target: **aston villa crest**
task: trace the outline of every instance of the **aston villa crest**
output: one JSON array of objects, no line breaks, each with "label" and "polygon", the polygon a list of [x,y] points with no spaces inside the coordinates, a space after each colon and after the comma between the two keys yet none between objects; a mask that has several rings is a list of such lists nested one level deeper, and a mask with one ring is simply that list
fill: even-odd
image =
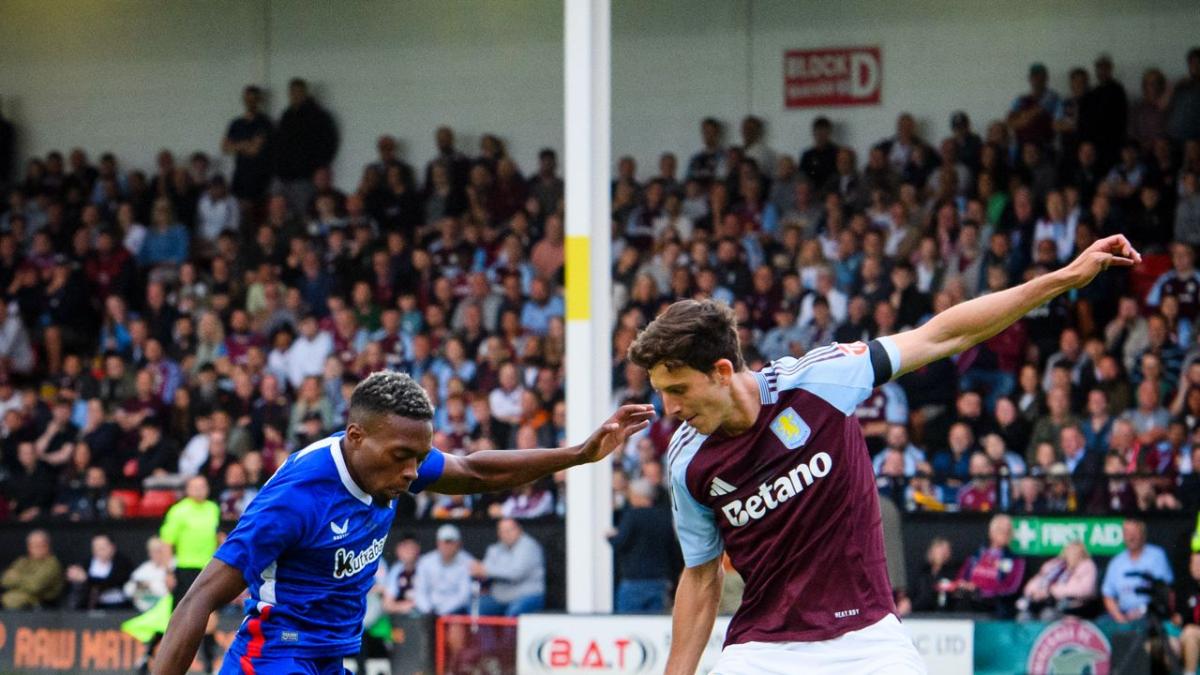
[{"label": "aston villa crest", "polygon": [[770,427],[773,432],[788,449],[795,449],[805,445],[811,434],[811,430],[808,424],[797,414],[795,410],[789,407],[779,414],[772,422]]}]

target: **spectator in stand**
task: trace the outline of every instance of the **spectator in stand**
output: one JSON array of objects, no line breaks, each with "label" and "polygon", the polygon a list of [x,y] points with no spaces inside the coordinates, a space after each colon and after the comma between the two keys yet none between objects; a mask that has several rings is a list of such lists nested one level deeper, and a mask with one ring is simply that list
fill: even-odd
[{"label": "spectator in stand", "polygon": [[799,167],[812,185],[824,185],[833,174],[839,149],[832,139],[833,131],[833,124],[827,117],[819,116],[812,123],[812,131],[813,145],[806,149],[800,157]]},{"label": "spectator in stand", "polygon": [[1059,432],[1059,450],[1069,472],[1078,504],[1085,507],[1093,502],[1095,495],[1103,480],[1103,469],[1102,450],[1091,450],[1084,445],[1083,435],[1077,426],[1066,426]]},{"label": "spectator in stand", "polygon": [[957,568],[952,565],[952,549],[949,540],[937,536],[930,543],[926,551],[925,561],[920,574],[910,585],[912,589],[911,598],[913,612],[929,612],[950,609],[945,589],[953,583],[953,575]]},{"label": "spectator in stand", "polygon": [[955,144],[957,157],[973,174],[978,172],[980,167],[983,142],[979,135],[972,130],[969,116],[964,111],[958,110],[951,115],[950,122],[952,133],[952,139]]},{"label": "spectator in stand", "polygon": [[940,483],[956,491],[959,487],[972,478],[973,473],[971,469],[972,455],[976,448],[973,435],[969,426],[963,422],[952,425],[948,434],[948,447],[934,456],[932,466],[935,476]]},{"label": "spectator in stand", "polygon": [[311,97],[306,80],[293,77],[288,86],[288,106],[280,117],[278,129],[272,148],[274,153],[275,174],[279,181],[281,190],[292,212],[298,214],[308,214],[317,192],[313,179],[314,173],[320,168],[329,166],[335,157],[339,146],[339,135],[331,115]]},{"label": "spectator in stand", "polygon": [[1036,463],[1036,446],[1043,442],[1056,443],[1063,428],[1067,426],[1079,426],[1079,421],[1070,411],[1070,393],[1063,385],[1051,389],[1048,393],[1046,399],[1048,409],[1046,414],[1038,417],[1034,425],[1026,451],[1026,460],[1031,463]]},{"label": "spectator in stand", "polygon": [[1110,55],[1102,54],[1094,61],[1096,84],[1084,97],[1080,104],[1079,131],[1081,139],[1096,144],[1099,166],[1104,170],[1116,163],[1120,149],[1125,141],[1127,128],[1128,102],[1124,88],[1113,76],[1113,64]]},{"label": "spectator in stand", "polygon": [[471,576],[488,583],[488,591],[479,598],[479,612],[484,615],[503,616],[513,616],[542,610],[545,606],[545,562],[541,545],[524,531],[516,519],[504,518],[497,522],[497,533],[499,541],[489,546],[482,562],[474,562],[471,566]]},{"label": "spectator in stand", "polygon": [[70,586],[68,603],[72,609],[90,610],[103,609],[119,609],[131,606],[131,602],[123,589],[132,572],[132,565],[126,556],[118,551],[112,539],[106,534],[98,534],[92,538],[90,558],[85,566],[76,564],[67,568],[65,577]]},{"label": "spectator in stand", "polygon": [[37,457],[36,445],[31,441],[21,441],[16,446],[16,467],[14,472],[8,476],[7,493],[8,511],[14,514],[18,521],[28,522],[39,518],[50,511],[55,495],[54,475],[48,465]]},{"label": "spectator in stand", "polygon": [[130,598],[135,608],[140,612],[148,611],[163,598],[170,594],[169,579],[174,571],[174,561],[170,546],[157,537],[151,537],[147,542],[148,559],[133,570],[123,589],[126,597]]},{"label": "spectator in stand", "polygon": [[1195,47],[1188,51],[1186,58],[1188,75],[1173,86],[1168,114],[1168,135],[1177,143],[1200,139],[1200,86],[1200,47]]},{"label": "spectator in stand", "polygon": [[1030,91],[1015,98],[1010,107],[1007,121],[1019,144],[1032,143],[1037,147],[1048,147],[1053,137],[1052,121],[1059,108],[1059,97],[1056,91],[1048,87],[1048,71],[1043,63],[1035,63],[1029,67],[1028,79]]},{"label": "spectator in stand", "polygon": [[26,537],[26,555],[18,558],[6,569],[0,579],[0,585],[3,589],[2,604],[5,609],[30,609],[52,605],[60,598],[64,585],[63,569],[52,551],[49,535],[43,530],[37,529],[30,532]]},{"label": "spectator in stand", "polygon": [[160,265],[169,266],[177,266],[186,261],[190,248],[188,232],[184,226],[176,220],[175,213],[170,200],[164,197],[155,201],[153,211],[151,227],[147,232],[138,257],[139,264],[144,267],[154,268]]},{"label": "spectator in stand", "polygon": [[520,316],[522,327],[527,331],[534,334],[543,336],[548,333],[551,318],[563,318],[565,313],[565,305],[561,296],[552,295],[549,282],[542,278],[533,278],[530,287],[529,300],[525,303]]},{"label": "spectator in stand", "polygon": [[[109,493],[107,478],[104,469],[98,466],[87,466],[84,472],[84,479],[82,483],[61,489],[51,513],[74,522],[88,522],[100,520],[107,516]],[[89,446],[82,444],[76,450],[76,457],[90,458]]]},{"label": "spectator in stand", "polygon": [[243,89],[242,98],[244,113],[230,122],[222,142],[222,153],[235,155],[235,165],[231,188],[233,195],[239,199],[249,201],[261,199],[269,185],[272,169],[271,140],[275,129],[270,118],[259,110],[262,100],[262,91],[258,86],[250,85]]},{"label": "spectator in stand", "polygon": [[236,198],[229,193],[227,184],[223,176],[217,175],[210,179],[206,190],[198,202],[196,218],[196,232],[200,239],[201,253],[210,253],[215,247],[217,239],[224,232],[238,232],[240,220],[240,207]]},{"label": "spectator in stand", "polygon": [[991,460],[983,452],[976,452],[970,456],[970,472],[971,480],[959,490],[957,500],[959,509],[963,511],[989,512],[995,509],[998,505],[996,469]]},{"label": "spectator in stand", "polygon": [[0,301],[0,362],[4,367],[5,373],[14,373],[20,375],[27,375],[31,374],[36,364],[36,356],[31,343],[28,331],[19,314],[11,308],[9,302]]},{"label": "spectator in stand", "polygon": [[1147,296],[1145,302],[1146,306],[1156,309],[1160,307],[1165,297],[1172,296],[1179,300],[1179,315],[1188,319],[1195,319],[1200,312],[1200,272],[1195,265],[1195,252],[1191,245],[1179,242],[1170,246],[1172,269],[1165,272],[1158,277]]},{"label": "spectator in stand", "polygon": [[[527,519],[544,517],[553,514],[555,510],[555,502],[553,494],[545,485],[537,483],[531,483],[515,489],[500,505],[499,513],[502,518]],[[532,449],[537,447],[537,443],[517,443],[518,447],[524,449]]]},{"label": "spectator in stand", "polygon": [[421,555],[419,543],[413,534],[405,533],[399,539],[394,547],[395,560],[387,570],[384,583],[383,606],[385,612],[397,614],[408,614],[416,610],[414,579],[419,559]]},{"label": "spectator in stand", "polygon": [[1082,541],[1074,540],[1064,546],[1059,555],[1045,562],[1034,577],[1024,585],[1023,599],[1017,603],[1022,610],[1041,615],[1044,620],[1056,617],[1062,613],[1073,614],[1085,609],[1090,602],[1097,598],[1097,588],[1098,571]]},{"label": "spectator in stand", "polygon": [[[922,466],[927,464],[925,452],[910,441],[907,427],[902,423],[886,423],[884,451],[891,450],[899,453],[903,466],[902,475],[908,477],[914,476]],[[874,457],[873,464],[876,474],[881,474],[884,461],[884,453],[881,452]]]},{"label": "spectator in stand", "polygon": [[451,184],[457,188],[461,189],[466,187],[468,182],[468,174],[471,169],[471,161],[455,147],[455,139],[454,130],[446,125],[436,128],[435,135],[435,143],[437,150],[437,155],[426,166],[424,185],[431,185],[434,166],[441,165],[447,168]]},{"label": "spectator in stand", "polygon": [[440,616],[467,613],[472,599],[472,566],[479,564],[470,554],[461,550],[461,536],[458,528],[450,524],[439,527],[436,537],[437,549],[420,556],[412,579],[414,606],[419,613]]},{"label": "spectator in stand", "polygon": [[1009,547],[1012,541],[1013,529],[1011,518],[1004,514],[993,516],[988,525],[988,541],[977,553],[966,560],[956,577],[954,589],[956,606],[973,611],[987,612],[999,618],[1009,618],[1014,615],[1015,601],[1020,591],[1025,569],[1025,559],[1012,553]]},{"label": "spectator in stand", "polygon": [[[773,314],[774,324],[770,329],[764,332],[758,343],[758,349],[763,358],[769,361],[788,356],[795,356],[801,354],[806,350],[806,346],[813,343],[805,341],[809,331],[797,325],[795,308],[789,303],[781,303],[776,308]],[[828,313],[828,303],[820,299],[827,319]]]},{"label": "spectator in stand", "polygon": [[880,142],[877,146],[887,158],[888,162],[893,169],[899,173],[903,173],[912,164],[915,149],[918,155],[924,155],[927,161],[931,161],[934,156],[923,139],[918,135],[916,121],[910,113],[905,112],[900,114],[897,118],[895,135]]},{"label": "spectator in stand", "polygon": [[1142,97],[1130,106],[1128,137],[1140,145],[1144,152],[1148,152],[1153,146],[1154,141],[1166,136],[1167,110],[1170,98],[1166,79],[1162,71],[1156,68],[1151,68],[1144,71],[1141,80],[1141,89]]},{"label": "spectator in stand", "polygon": [[258,489],[248,483],[247,473],[241,463],[231,462],[225,467],[224,488],[221,493],[219,501],[223,520],[232,521],[238,520],[250,502],[258,494]]},{"label": "spectator in stand", "polygon": [[1146,380],[1139,385],[1137,391],[1137,407],[1128,410],[1123,418],[1128,420],[1137,436],[1137,443],[1150,448],[1165,437],[1170,419],[1168,411],[1159,404],[1159,390],[1156,383]]},{"label": "spectator in stand", "polygon": [[1148,602],[1148,596],[1138,591],[1149,582],[1141,574],[1171,584],[1175,581],[1168,558],[1161,547],[1146,542],[1146,527],[1143,521],[1128,517],[1123,523],[1123,538],[1125,549],[1110,561],[1105,571],[1101,588],[1106,614],[1096,621],[1098,625],[1106,634],[1139,631],[1145,627]]},{"label": "spectator in stand", "polygon": [[620,514],[618,529],[608,532],[615,556],[619,581],[616,593],[616,612],[621,614],[634,613],[659,613],[664,609],[675,564],[673,556],[678,556],[675,545],[664,545],[674,541],[670,514],[663,509],[654,507],[657,488],[643,477],[630,482],[628,492],[628,505]]},{"label": "spectator in stand", "polygon": [[724,130],[721,122],[714,118],[705,118],[700,125],[702,148],[690,158],[686,176],[689,180],[693,179],[706,183],[715,179],[723,179],[727,174],[729,169],[725,162],[726,155],[722,140]]}]

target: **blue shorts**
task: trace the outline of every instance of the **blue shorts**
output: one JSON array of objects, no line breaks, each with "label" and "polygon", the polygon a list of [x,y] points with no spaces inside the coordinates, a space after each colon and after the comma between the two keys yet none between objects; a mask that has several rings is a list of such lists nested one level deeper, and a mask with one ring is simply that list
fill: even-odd
[{"label": "blue shorts", "polygon": [[350,672],[343,668],[343,657],[299,657],[283,655],[278,656],[264,655],[253,657],[247,657],[238,650],[231,650],[226,653],[219,675],[345,675]]}]

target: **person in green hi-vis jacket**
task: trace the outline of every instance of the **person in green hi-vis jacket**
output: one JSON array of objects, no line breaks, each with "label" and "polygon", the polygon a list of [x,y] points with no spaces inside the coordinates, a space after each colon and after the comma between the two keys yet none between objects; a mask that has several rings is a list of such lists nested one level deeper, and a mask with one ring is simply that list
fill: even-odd
[{"label": "person in green hi-vis jacket", "polygon": [[[209,484],[205,476],[195,476],[188,480],[185,487],[185,498],[173,505],[167,512],[159,534],[162,540],[173,547],[175,558],[175,581],[170,600],[170,608],[176,607],[218,548],[218,529],[220,521],[220,507],[209,499]],[[171,610],[164,611],[161,603],[146,613],[162,620],[160,628],[155,621],[155,630],[147,645],[146,654],[138,672],[148,672],[149,659],[165,631]],[[215,614],[209,617],[206,633],[201,644],[201,656],[205,672],[212,672],[215,655]]]},{"label": "person in green hi-vis jacket", "polygon": [[1191,544],[1192,553],[1200,553],[1200,512],[1197,515],[1197,525],[1192,537]]}]

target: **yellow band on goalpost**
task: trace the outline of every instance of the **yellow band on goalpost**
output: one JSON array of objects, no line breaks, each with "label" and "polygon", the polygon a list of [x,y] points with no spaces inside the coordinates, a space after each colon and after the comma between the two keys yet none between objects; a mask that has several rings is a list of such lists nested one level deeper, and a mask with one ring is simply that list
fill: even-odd
[{"label": "yellow band on goalpost", "polygon": [[566,316],[568,320],[590,320],[590,254],[589,249],[590,237],[586,235],[574,235],[566,237],[565,246]]}]

